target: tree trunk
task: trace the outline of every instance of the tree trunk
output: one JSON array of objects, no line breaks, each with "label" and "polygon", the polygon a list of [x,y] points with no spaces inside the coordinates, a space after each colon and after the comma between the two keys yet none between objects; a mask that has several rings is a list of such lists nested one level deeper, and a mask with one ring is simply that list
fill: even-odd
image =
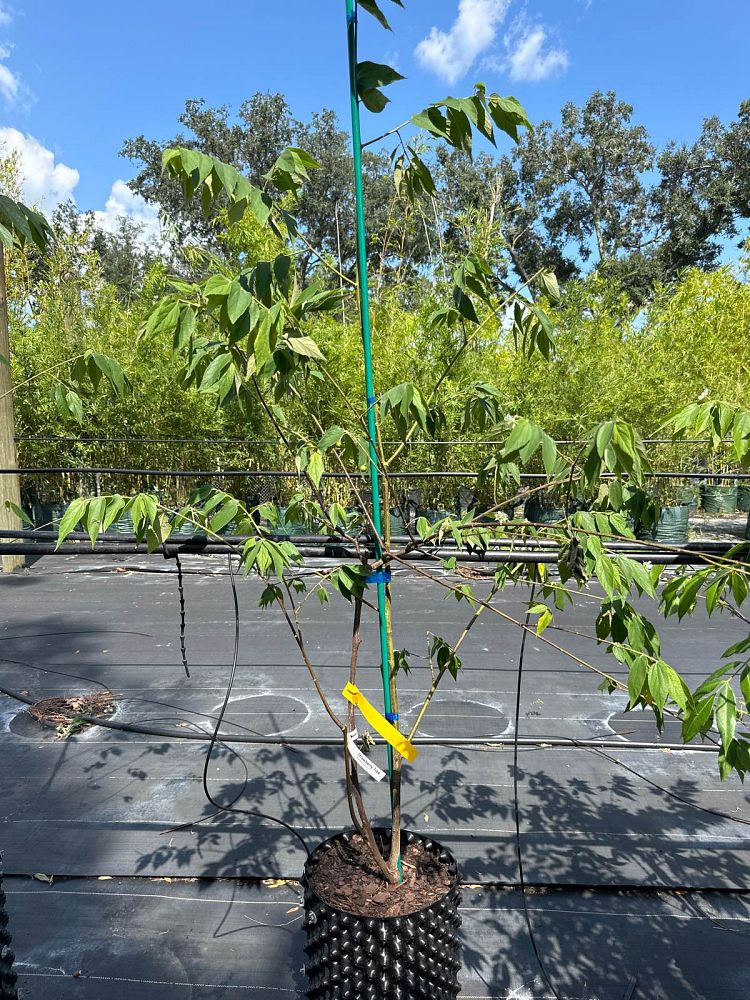
[{"label": "tree trunk", "polygon": [[[5,256],[3,248],[0,244],[0,355],[7,359],[8,365],[0,359],[0,469],[8,469],[17,468],[14,414],[10,363],[10,351]],[[21,522],[15,513],[5,507],[6,499],[20,507],[20,482],[17,474],[4,475],[0,473],[0,530],[18,530],[21,526]],[[2,556],[2,571],[9,573],[24,566],[25,561],[22,556]]]}]

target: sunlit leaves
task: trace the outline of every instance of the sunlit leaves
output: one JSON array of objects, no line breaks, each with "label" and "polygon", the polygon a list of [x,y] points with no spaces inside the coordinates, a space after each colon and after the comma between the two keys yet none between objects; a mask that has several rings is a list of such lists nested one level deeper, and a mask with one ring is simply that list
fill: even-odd
[{"label": "sunlit leaves", "polygon": [[191,199],[197,192],[201,194],[203,209],[207,216],[220,197],[224,197],[229,205],[229,222],[238,222],[249,209],[257,220],[264,226],[268,221],[273,205],[271,197],[254,185],[235,168],[230,165],[196,150],[183,147],[177,147],[164,150],[162,162],[163,172],[180,181],[186,201]]},{"label": "sunlit leaves", "polygon": [[713,449],[718,449],[726,438],[731,438],[735,457],[745,467],[750,466],[750,410],[722,401],[707,400],[692,403],[671,414],[663,426],[669,428],[678,440],[687,436],[698,438],[708,436]]},{"label": "sunlit leaves", "polygon": [[56,384],[53,396],[58,410],[63,419],[70,420],[82,425],[84,420],[84,401],[93,397],[104,383],[117,398],[123,398],[130,389],[130,383],[119,363],[113,359],[98,352],[89,350],[75,359],[71,365],[69,376]]},{"label": "sunlit leaves", "polygon": [[627,476],[636,484],[640,484],[646,472],[651,470],[645,446],[639,434],[630,424],[618,419],[605,422],[597,426],[591,434],[586,447],[583,463],[583,476],[586,483],[592,485],[598,482],[604,470],[618,477]]},{"label": "sunlit leaves", "polygon": [[264,537],[255,537],[249,539],[244,543],[241,560],[242,572],[247,575],[254,570],[263,578],[276,577],[281,580],[284,575],[284,571],[300,559],[299,551],[294,544],[289,541],[277,541]]},{"label": "sunlit leaves", "polygon": [[462,661],[455,652],[452,646],[439,636],[435,636],[430,647],[430,656],[435,662],[438,670],[441,674],[448,671],[455,681],[462,666]]},{"label": "sunlit leaves", "polygon": [[44,252],[53,235],[51,228],[45,218],[39,213],[18,202],[0,193],[0,244],[7,250],[32,244],[36,246],[40,251]]},{"label": "sunlit leaves", "polygon": [[461,423],[461,433],[478,432],[485,432],[497,426],[505,416],[505,409],[502,395],[498,388],[491,383],[483,382],[477,382],[470,386],[466,391]]},{"label": "sunlit leaves", "polygon": [[430,198],[437,194],[436,184],[430,169],[410,143],[402,153],[398,147],[392,156],[394,182],[396,190],[399,196],[413,202],[423,196]]},{"label": "sunlit leaves", "polygon": [[309,170],[319,168],[320,164],[311,156],[302,149],[294,147],[289,147],[282,152],[271,169],[265,176],[278,190],[285,192],[291,192],[296,195],[303,184],[309,177]]},{"label": "sunlit leaves", "polygon": [[516,461],[523,465],[527,464],[538,450],[541,452],[544,469],[548,476],[553,475],[557,462],[557,447],[555,442],[543,429],[533,422],[525,418],[517,418],[509,436],[506,440],[501,454],[503,459],[509,461]]},{"label": "sunlit leaves", "polygon": [[413,116],[411,120],[414,125],[424,129],[434,137],[445,141],[456,149],[472,154],[472,127],[476,130],[495,146],[495,127],[517,142],[519,138],[519,128],[532,128],[525,110],[514,97],[502,97],[495,93],[487,96],[484,84],[478,83],[472,96],[465,98],[450,98],[432,104],[421,112]]},{"label": "sunlit leaves", "polygon": [[369,568],[361,564],[353,564],[349,565],[342,565],[332,572],[330,579],[341,595],[349,602],[363,597],[367,584],[367,577],[370,572]]},{"label": "sunlit leaves", "polygon": [[411,383],[402,383],[389,390],[380,397],[380,412],[383,419],[390,417],[400,440],[404,440],[413,424],[429,437],[437,437],[445,427],[445,418],[441,408],[426,403],[419,389]]},{"label": "sunlit leaves", "polygon": [[551,319],[541,307],[533,302],[522,299],[514,303],[513,310],[513,321],[511,330],[513,338],[515,349],[525,357],[531,357],[536,350],[547,360],[551,359],[555,346],[555,330]]}]

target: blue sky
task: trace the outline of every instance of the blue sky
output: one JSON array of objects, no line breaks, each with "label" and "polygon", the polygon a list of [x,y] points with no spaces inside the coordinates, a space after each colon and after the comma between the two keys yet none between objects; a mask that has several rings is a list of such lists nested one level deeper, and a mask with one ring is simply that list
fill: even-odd
[{"label": "blue sky", "polygon": [[[132,175],[131,166],[117,155],[123,139],[141,133],[162,139],[172,134],[186,97],[200,97],[234,107],[257,90],[284,90],[296,115],[303,118],[323,106],[333,107],[347,120],[344,0],[288,0],[284,3],[189,0],[131,0],[126,4],[103,0],[0,0],[0,142],[20,148],[29,198],[50,204],[71,193],[80,208],[143,213],[119,183]],[[384,32],[364,13],[360,57],[393,63],[409,80],[388,89],[394,102],[380,117],[368,116],[364,133],[378,133],[446,93],[467,93],[480,78],[493,90],[517,95],[535,120],[556,117],[564,101],[582,102],[595,89],[614,89],[636,107],[636,117],[658,141],[694,139],[705,115],[733,118],[742,99],[750,97],[750,5],[740,0],[629,0],[406,0],[403,12],[386,0],[395,33]]]}]

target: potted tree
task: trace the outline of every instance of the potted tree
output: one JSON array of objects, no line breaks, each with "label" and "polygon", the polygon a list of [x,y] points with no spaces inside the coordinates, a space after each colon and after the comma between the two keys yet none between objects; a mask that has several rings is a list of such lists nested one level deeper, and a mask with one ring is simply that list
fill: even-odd
[{"label": "potted tree", "polygon": [[[316,162],[300,148],[285,149],[266,177],[266,188],[255,187],[232,166],[188,148],[169,149],[164,155],[164,174],[181,182],[186,198],[201,197],[206,212],[221,204],[229,221],[247,216],[272,229],[281,243],[277,256],[233,270],[207,255],[197,276],[176,278],[142,330],[143,342],[166,337],[173,343],[176,376],[253,418],[260,412],[299,473],[303,486],[282,512],[275,503],[247,504],[223,489],[204,485],[179,509],[152,494],[77,498],[61,520],[61,542],[80,520],[93,540],[124,514],[131,517],[136,535],[154,552],[186,523],[215,539],[231,521],[244,541],[232,549],[243,573],[264,581],[260,604],[286,623],[331,725],[341,738],[341,767],[352,828],[316,847],[304,868],[308,997],[454,997],[459,993],[459,880],[456,862],[440,844],[401,828],[402,769],[415,765],[419,730],[438,689],[462,675],[462,645],[483,615],[532,635],[601,675],[609,690],[627,690],[630,708],[649,706],[661,725],[666,712],[682,715],[686,740],[717,725],[722,737],[721,773],[750,770],[750,743],[737,730],[737,684],[750,702],[748,683],[734,674],[736,659],[694,693],[662,655],[657,631],[634,604],[638,596],[656,597],[661,570],[607,544],[614,539],[635,540],[627,520],[636,499],[648,502],[642,483],[649,466],[643,442],[631,426],[619,419],[602,422],[567,455],[538,424],[505,411],[502,387],[450,379],[465,350],[489,329],[504,333],[497,316],[512,316],[511,341],[523,356],[552,356],[555,329],[549,314],[560,296],[554,276],[542,269],[510,290],[481,255],[470,250],[451,262],[449,281],[436,284],[427,335],[441,340],[447,360],[432,385],[409,382],[375,389],[361,171],[360,104],[377,113],[388,104],[382,88],[401,78],[391,67],[358,60],[356,0],[346,0],[358,241],[356,282],[322,255],[317,278],[301,285],[295,269],[296,250],[309,239],[294,220],[294,203]],[[389,512],[397,502],[393,471],[413,435],[436,439],[447,429],[480,442],[500,440],[481,470],[480,490],[491,480],[502,499],[456,516],[403,518],[408,541],[392,545]],[[395,648],[393,625],[399,609],[391,580],[392,568],[411,567],[427,584],[443,588],[466,606],[466,625],[457,636],[432,635],[423,701],[413,725],[404,729],[399,716],[399,680],[415,666],[408,651]],[[466,152],[478,136],[491,143],[531,126],[521,105],[478,84],[469,97],[439,101],[412,117],[411,126]],[[346,398],[347,425],[327,426],[312,403],[321,382],[339,388],[335,353],[326,358],[314,336],[319,316],[343,305],[359,309],[364,373],[363,401]],[[351,606],[351,648],[336,689],[325,689],[305,640],[301,613],[311,595],[323,606],[336,597]],[[596,578],[602,590],[593,639],[629,669],[626,684],[548,637],[575,590]],[[666,613],[689,613],[702,586],[713,603],[747,597],[747,566],[732,558],[711,564],[694,588],[695,573],[668,582],[661,595]],[[422,142],[403,139],[401,125],[393,155],[394,188],[406,208],[417,211],[436,189]],[[282,529],[291,517],[341,541],[345,559],[312,575],[300,573],[301,553]],[[358,687],[363,614],[377,616],[384,710],[368,701]],[[501,512],[520,498],[552,492],[563,498],[559,524],[515,525]],[[387,779],[390,789],[388,818],[381,827],[368,814],[365,781]],[[510,549],[495,565],[487,590],[478,591],[461,561],[481,562],[495,546]],[[529,587],[527,615],[516,620],[498,605],[504,587],[517,583]],[[514,555],[528,538],[553,542],[556,576],[540,561]],[[332,474],[343,478],[353,499],[351,509],[327,500],[321,485]],[[359,0],[358,8],[388,27],[382,1]],[[571,511],[571,497],[577,489],[595,499],[587,510]],[[520,489],[523,470],[544,469],[541,483]],[[362,721],[375,733],[375,750],[357,733]],[[737,447],[743,461],[750,456],[750,439],[741,437]],[[693,420],[681,415],[674,426],[677,435]],[[453,406],[451,427],[444,406],[449,395]]]},{"label": "potted tree", "polygon": [[684,502],[684,487],[680,487],[672,480],[657,480],[657,485],[652,491],[656,506],[636,524],[636,534],[641,538],[677,546],[686,545],[689,537],[690,505]]}]

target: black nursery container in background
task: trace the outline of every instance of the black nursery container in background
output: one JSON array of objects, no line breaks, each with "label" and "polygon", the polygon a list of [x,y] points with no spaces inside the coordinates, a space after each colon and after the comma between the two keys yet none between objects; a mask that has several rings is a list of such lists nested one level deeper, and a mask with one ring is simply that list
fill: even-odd
[{"label": "black nursery container in background", "polygon": [[0,871],[0,1000],[17,1000],[16,983],[17,979],[13,969],[14,955],[11,949],[11,938],[8,926],[8,919],[5,904],[5,897],[2,882],[2,875]]},{"label": "black nursery container in background", "polygon": [[[305,970],[308,981],[307,1000],[451,1000],[459,995],[458,973],[461,968],[459,930],[461,919],[458,909],[461,899],[456,862],[447,850],[435,841],[404,831],[402,835],[402,849],[417,841],[438,860],[447,864],[450,882],[445,894],[429,906],[405,915],[380,918],[360,915],[328,904],[315,889],[313,872],[320,860],[335,846],[351,839],[352,833],[338,835],[326,841],[316,849],[306,863],[303,880],[305,905],[306,955]],[[389,831],[374,829],[375,836],[385,844]]]}]

